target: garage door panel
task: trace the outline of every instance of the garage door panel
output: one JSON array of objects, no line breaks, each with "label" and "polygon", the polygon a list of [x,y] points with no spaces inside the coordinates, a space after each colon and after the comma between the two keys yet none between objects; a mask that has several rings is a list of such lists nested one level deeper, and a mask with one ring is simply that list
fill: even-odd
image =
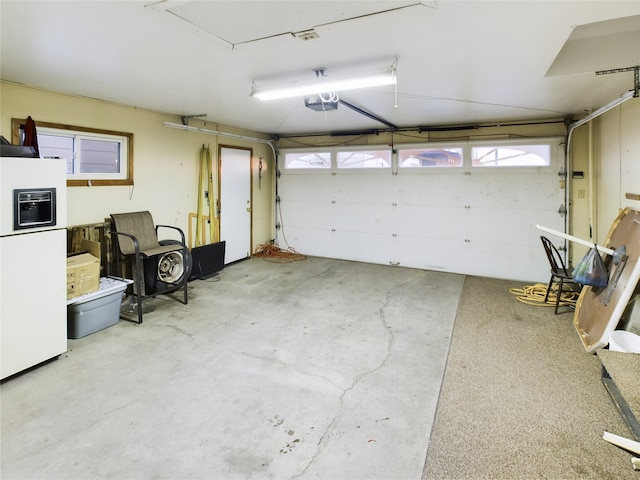
[{"label": "garage door panel", "polygon": [[399,235],[404,236],[414,236],[447,239],[456,239],[463,240],[467,232],[467,209],[457,207],[440,207],[436,208],[428,206],[412,206],[398,205],[395,209],[395,217],[394,219],[395,227],[394,231]]},{"label": "garage door panel", "polygon": [[333,177],[333,195],[337,203],[357,203],[372,202],[384,204],[392,204],[395,196],[393,187],[394,183],[394,178],[390,173],[386,173],[356,175],[358,174],[347,174],[337,175]]},{"label": "garage door panel", "polygon": [[417,174],[411,176],[405,175],[396,175],[397,183],[394,200],[397,203],[403,205],[427,205],[440,207],[455,206],[463,206],[466,199],[468,197],[466,184],[467,177],[461,174],[447,175],[439,175]]},{"label": "garage door panel", "polygon": [[[483,242],[414,237],[398,237],[395,244],[397,248],[394,261],[403,266],[465,274],[526,281],[548,281],[548,264],[542,246],[535,255],[531,255],[531,249],[526,246],[510,244],[491,244]],[[523,272],[520,267],[524,258],[532,267]]]},{"label": "garage door panel", "polygon": [[319,202],[326,201],[330,202],[332,198],[332,192],[334,188],[332,184],[332,178],[330,175],[318,174],[310,174],[306,175],[283,175],[279,191],[279,195],[283,201],[314,201]]},{"label": "garage door panel", "polygon": [[376,203],[367,204],[365,203],[343,203],[339,204],[335,204],[332,210],[332,223],[337,231],[349,231],[365,233],[392,235],[393,230],[393,207],[388,204],[383,205]]},{"label": "garage door panel", "polygon": [[529,245],[538,245],[540,233],[535,227],[536,223],[551,226],[555,229],[561,229],[561,218],[557,212],[534,210],[523,211],[512,209],[495,210],[484,208],[469,208],[468,215],[467,231],[469,236],[476,240],[488,242],[494,241],[499,242],[503,239],[508,239],[508,242]]},{"label": "garage door panel", "polygon": [[402,266],[431,270],[435,270],[456,273],[461,273],[465,272],[465,267],[468,261],[470,251],[467,243],[463,240],[451,240],[439,238],[435,238],[412,236],[398,236],[395,241],[395,262]]},{"label": "garage door panel", "polygon": [[302,254],[307,255],[383,264],[390,264],[389,254],[392,250],[391,246],[393,239],[391,235],[381,235],[368,233],[344,231],[335,231],[317,228],[286,227],[284,232],[289,245]]},{"label": "garage door panel", "polygon": [[[401,169],[393,176],[390,171],[334,171],[333,175],[300,174],[290,175],[285,171],[282,175],[280,193],[287,238],[295,249],[305,254],[384,264],[398,264],[402,266],[508,279],[548,281],[548,266],[535,224],[564,231],[564,218],[558,212],[565,199],[556,167],[471,167],[468,161],[467,168]],[[560,154],[554,162],[561,162]]]},{"label": "garage door panel", "polygon": [[[525,245],[510,243],[497,244],[471,241],[470,246],[471,256],[475,258],[484,258],[484,262],[481,266],[471,261],[467,274],[514,280],[531,283],[547,283],[549,279],[549,265],[541,244],[539,249],[532,249]],[[521,267],[526,264],[526,268]]]},{"label": "garage door panel", "polygon": [[[564,231],[564,216],[559,215],[557,211],[545,211],[539,210],[535,212],[535,223],[527,224],[530,230],[531,234],[522,239],[522,243],[526,245],[542,245],[540,241],[540,236],[543,235],[548,236],[534,227],[537,224],[546,226],[559,231]],[[550,240],[559,246],[567,242],[561,238],[549,236]]]},{"label": "garage door panel", "polygon": [[282,221],[285,225],[298,226],[304,225],[311,226],[324,226],[329,228],[332,223],[333,211],[331,203],[327,202],[322,203],[309,201],[301,202],[285,202],[281,202]]},{"label": "garage door panel", "polygon": [[[467,184],[467,201],[471,202],[475,207],[490,208],[506,208],[511,207],[519,209],[524,208],[528,205],[537,205],[549,201],[560,202],[559,191],[557,182],[550,181],[548,172],[546,176],[540,174],[532,175],[524,174],[520,176],[512,174],[499,173],[494,176],[484,175],[472,175]],[[552,180],[555,174],[551,171]]]},{"label": "garage door panel", "polygon": [[335,242],[331,242],[331,233],[330,229],[289,226],[285,225],[283,232],[289,247],[290,246],[300,253],[305,255],[337,258],[338,250],[332,251],[331,248],[336,246]]},{"label": "garage door panel", "polygon": [[393,239],[391,235],[386,235],[356,232],[338,231],[331,236],[332,250],[337,254],[333,258],[381,264],[390,264],[389,254],[392,250]]}]

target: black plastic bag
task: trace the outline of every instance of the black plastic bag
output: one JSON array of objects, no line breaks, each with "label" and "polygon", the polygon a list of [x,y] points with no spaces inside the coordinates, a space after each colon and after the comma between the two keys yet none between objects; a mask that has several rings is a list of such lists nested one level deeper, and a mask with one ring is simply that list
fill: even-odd
[{"label": "black plastic bag", "polygon": [[572,274],[574,282],[583,285],[595,287],[599,288],[606,287],[608,283],[609,275],[606,267],[597,249],[597,245],[594,244],[594,247],[590,249],[575,267]]}]

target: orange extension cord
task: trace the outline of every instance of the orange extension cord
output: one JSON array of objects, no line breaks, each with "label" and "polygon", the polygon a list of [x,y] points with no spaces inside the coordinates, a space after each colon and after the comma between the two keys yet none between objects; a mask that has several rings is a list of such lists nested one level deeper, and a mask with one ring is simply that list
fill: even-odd
[{"label": "orange extension cord", "polygon": [[261,257],[266,261],[270,261],[276,263],[289,263],[295,261],[305,260],[307,257],[297,252],[292,248],[284,250],[270,243],[268,244],[260,244],[256,246],[254,253],[256,257]]}]

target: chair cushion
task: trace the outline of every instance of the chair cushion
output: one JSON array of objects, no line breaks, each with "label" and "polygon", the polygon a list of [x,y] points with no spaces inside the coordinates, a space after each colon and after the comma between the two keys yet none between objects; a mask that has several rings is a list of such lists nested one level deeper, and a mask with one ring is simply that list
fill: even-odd
[{"label": "chair cushion", "polygon": [[169,245],[160,245],[156,248],[146,249],[148,250],[141,251],[141,255],[142,254],[149,257],[166,253],[174,251],[181,251],[184,247],[180,244],[171,244]]}]

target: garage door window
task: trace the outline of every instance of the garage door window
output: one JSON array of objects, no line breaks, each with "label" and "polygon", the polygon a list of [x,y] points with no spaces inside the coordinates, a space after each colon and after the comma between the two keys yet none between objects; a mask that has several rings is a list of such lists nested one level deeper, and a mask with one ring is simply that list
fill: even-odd
[{"label": "garage door window", "polygon": [[413,148],[411,149],[399,149],[398,154],[399,168],[438,168],[463,167],[463,148]]},{"label": "garage door window", "polygon": [[285,154],[285,169],[331,169],[331,152],[294,152]]},{"label": "garage door window", "polygon": [[391,168],[391,149],[386,150],[364,151],[341,151],[337,152],[337,166],[342,169],[351,168]]},{"label": "garage door window", "polygon": [[472,163],[473,167],[538,167],[549,166],[551,162],[551,147],[548,143],[539,145],[496,145],[476,146],[472,147]]}]

